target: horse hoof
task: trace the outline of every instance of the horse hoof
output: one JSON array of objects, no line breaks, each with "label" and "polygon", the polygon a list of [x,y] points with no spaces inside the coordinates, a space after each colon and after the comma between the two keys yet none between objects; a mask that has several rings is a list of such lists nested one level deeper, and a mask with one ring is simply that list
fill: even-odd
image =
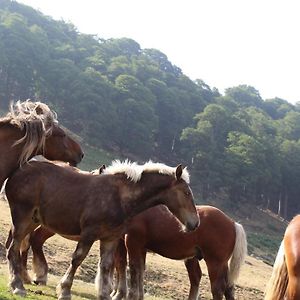
[{"label": "horse hoof", "polygon": [[58,298],[58,300],[71,300],[71,295],[60,295]]},{"label": "horse hoof", "polygon": [[45,286],[48,284],[46,283],[48,282],[39,280],[35,280],[32,282],[36,285],[40,285]]},{"label": "horse hoof", "polygon": [[26,295],[26,291],[24,289],[16,288],[13,290],[13,294],[16,295],[23,297],[27,296]]}]

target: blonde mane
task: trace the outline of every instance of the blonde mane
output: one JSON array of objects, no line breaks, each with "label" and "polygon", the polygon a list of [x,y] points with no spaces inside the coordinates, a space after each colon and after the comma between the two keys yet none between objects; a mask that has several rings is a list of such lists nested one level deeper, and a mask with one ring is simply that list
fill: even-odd
[{"label": "blonde mane", "polygon": [[[119,160],[112,161],[112,165],[103,170],[103,174],[111,174],[124,173],[128,179],[134,182],[138,182],[141,178],[143,172],[155,172],[171,176],[176,177],[176,167],[171,167],[166,165],[162,163],[156,163],[149,161],[143,165],[139,165],[135,162],[130,162],[128,159],[122,162]],[[189,184],[189,174],[186,168],[184,168],[181,177],[185,182]]]},{"label": "blonde mane", "polygon": [[41,150],[43,153],[46,137],[52,134],[52,130],[54,125],[58,123],[57,120],[56,113],[51,110],[47,105],[41,102],[34,102],[27,100],[23,102],[17,101],[15,104],[11,102],[10,108],[10,112],[4,117],[0,119],[0,125],[5,123],[10,124],[20,129],[26,131],[23,137],[15,142],[13,146],[17,145],[23,142],[25,142],[22,153],[21,154],[19,160],[20,165],[24,164],[34,154]]}]

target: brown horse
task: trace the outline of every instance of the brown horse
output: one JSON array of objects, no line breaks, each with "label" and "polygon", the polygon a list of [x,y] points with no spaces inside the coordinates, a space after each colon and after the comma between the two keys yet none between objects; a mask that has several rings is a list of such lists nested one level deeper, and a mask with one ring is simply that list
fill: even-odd
[{"label": "brown horse", "polygon": [[12,105],[9,113],[4,117],[0,119],[0,188],[6,179],[21,165],[22,165],[35,155],[41,154],[50,160],[59,160],[71,163],[73,165],[79,164],[83,156],[83,152],[79,144],[76,142],[58,125],[55,113],[45,104],[40,102],[32,102],[28,100],[23,102],[18,101],[16,104]]},{"label": "brown horse", "polygon": [[[23,282],[28,284],[32,282],[32,280],[28,272],[27,267],[28,252],[31,246],[33,254],[32,261],[33,259],[33,271],[35,276],[33,282],[38,285],[46,285],[48,276],[48,265],[45,257],[43,251],[43,245],[47,239],[56,234],[46,227],[40,226],[25,237],[21,245],[20,252],[22,263],[21,277]],[[97,169],[93,170],[89,172],[83,171],[78,168],[74,167],[62,162],[56,161],[51,162],[65,168],[70,168],[76,172],[86,174],[90,173],[91,174],[98,175],[102,173],[107,166],[103,165]],[[10,229],[6,244],[6,249],[8,249],[12,240],[12,232]],[[36,160],[41,161],[47,161],[42,157],[35,157]],[[70,238],[75,241],[79,241],[80,236],[76,237]]]},{"label": "brown horse", "polygon": [[111,283],[110,271],[113,263],[113,256],[119,240],[124,233],[127,221],[133,216],[150,207],[164,203],[188,230],[194,230],[199,225],[199,218],[194,205],[192,193],[188,184],[189,180],[189,175],[186,169],[182,169],[181,164],[176,168],[169,167],[163,164],[149,162],[143,165],[126,162],[116,162],[104,171],[104,175],[95,175],[79,173],[70,168],[66,168],[47,162],[31,162],[15,172],[8,180],[6,186],[6,194],[11,210],[13,227],[12,228],[12,241],[7,251],[7,255],[11,277],[10,285],[13,293],[22,295],[26,294],[20,275],[21,270],[20,245],[25,236],[40,225],[47,227],[52,231],[68,237],[79,237],[79,241],[72,258],[71,264],[58,286],[59,299],[70,299],[71,295],[70,291],[76,270],[88,253],[90,248],[95,240],[101,240],[100,247],[101,261],[99,265],[100,274],[98,283],[98,299],[110,299]]},{"label": "brown horse", "polygon": [[[224,294],[227,300],[234,300],[233,289],[234,283],[238,276],[242,264],[245,258],[247,251],[247,245],[246,236],[243,227],[239,224],[233,221],[219,209],[209,206],[196,206],[201,223],[195,231],[191,232],[183,232],[179,223],[167,209],[163,206],[158,206],[149,209],[133,218],[127,230],[127,234],[125,240],[129,257],[130,273],[130,286],[128,299],[132,300],[137,299],[143,299],[143,279],[146,255],[147,250],[154,252],[171,259],[181,260],[185,260],[185,265],[187,269],[191,285],[188,299],[193,300],[198,299],[199,285],[202,273],[199,265],[198,260],[204,259],[207,265],[211,286],[212,295],[214,300],[218,300],[222,299]],[[114,299],[123,299],[127,295],[126,278],[126,249],[121,241],[118,249],[117,262],[118,283],[117,292]]]},{"label": "brown horse", "polygon": [[300,215],[296,215],[293,219],[288,226],[286,230],[273,267],[273,271],[265,293],[265,300],[296,300],[300,299]]}]

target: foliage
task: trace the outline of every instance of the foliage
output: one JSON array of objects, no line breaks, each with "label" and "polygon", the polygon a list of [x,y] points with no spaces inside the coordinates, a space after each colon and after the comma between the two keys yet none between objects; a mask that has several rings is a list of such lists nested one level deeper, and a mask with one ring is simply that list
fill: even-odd
[{"label": "foliage", "polygon": [[259,253],[258,255],[262,256],[262,252],[263,254],[263,260],[271,265],[274,263],[276,256],[278,250],[282,239],[277,237],[262,233],[249,233],[248,235],[247,233],[248,246],[248,250],[249,254],[255,253]]},{"label": "foliage", "polygon": [[155,49],[142,49],[136,41],[126,38],[105,40],[98,37],[79,33],[72,24],[61,21],[55,21],[28,7],[14,1],[2,0],[0,6],[0,106],[5,110],[10,100],[31,98],[42,99],[53,106],[67,127],[84,138],[88,143],[135,157],[148,158],[152,156],[167,156],[174,139],[178,141],[183,128],[191,123],[193,115],[213,99],[212,93],[182,74],[181,70],[170,62],[165,54]]},{"label": "foliage", "polygon": [[283,99],[277,98],[264,100],[254,87],[246,85],[227,88],[223,96],[216,88],[211,88],[200,79],[193,81],[183,74],[180,68],[169,62],[167,55],[156,49],[142,49],[136,41],[126,38],[105,40],[100,37],[79,33],[73,24],[62,21],[56,21],[29,7],[10,0],[0,0],[0,109],[7,110],[10,100],[32,98],[44,101],[54,108],[65,125],[83,138],[86,143],[105,150],[100,153],[88,150],[89,160],[84,167],[89,169],[94,163],[94,157],[99,155],[100,163],[110,161],[109,151],[116,157],[128,157],[135,160],[146,160],[150,158],[172,164],[182,162],[188,165],[193,175],[193,185],[197,187],[203,199],[207,199],[219,192],[225,193],[233,204],[246,202],[269,209],[288,219],[299,211],[300,175],[300,104],[292,105]]}]

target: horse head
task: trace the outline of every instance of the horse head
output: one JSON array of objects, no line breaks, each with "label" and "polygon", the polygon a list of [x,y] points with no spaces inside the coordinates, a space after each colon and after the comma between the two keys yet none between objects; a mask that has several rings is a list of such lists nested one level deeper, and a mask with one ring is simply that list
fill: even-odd
[{"label": "horse head", "polygon": [[74,166],[78,164],[83,157],[83,152],[79,144],[67,134],[65,130],[60,127],[57,120],[56,113],[49,108],[45,103],[27,100],[22,102],[20,101],[11,104],[10,111],[5,117],[1,119],[1,122],[9,124],[14,128],[14,132],[11,137],[14,146],[18,146],[21,151],[18,158],[20,165],[26,163],[29,159],[35,155],[41,154],[50,160],[60,160],[69,163]]},{"label": "horse head", "polygon": [[62,128],[57,125],[54,125],[51,130],[51,134],[46,137],[43,155],[50,160],[58,160],[66,162],[69,162],[71,166],[76,166],[83,158],[84,154],[79,144],[65,132]]},{"label": "horse head", "polygon": [[185,227],[186,231],[191,231],[197,228],[200,223],[199,217],[196,210],[194,203],[194,199],[192,191],[189,185],[189,176],[186,169],[180,164],[176,167],[175,174],[175,178],[172,184],[170,189],[166,191],[163,197],[164,204],[168,207],[170,211],[174,214]]}]

